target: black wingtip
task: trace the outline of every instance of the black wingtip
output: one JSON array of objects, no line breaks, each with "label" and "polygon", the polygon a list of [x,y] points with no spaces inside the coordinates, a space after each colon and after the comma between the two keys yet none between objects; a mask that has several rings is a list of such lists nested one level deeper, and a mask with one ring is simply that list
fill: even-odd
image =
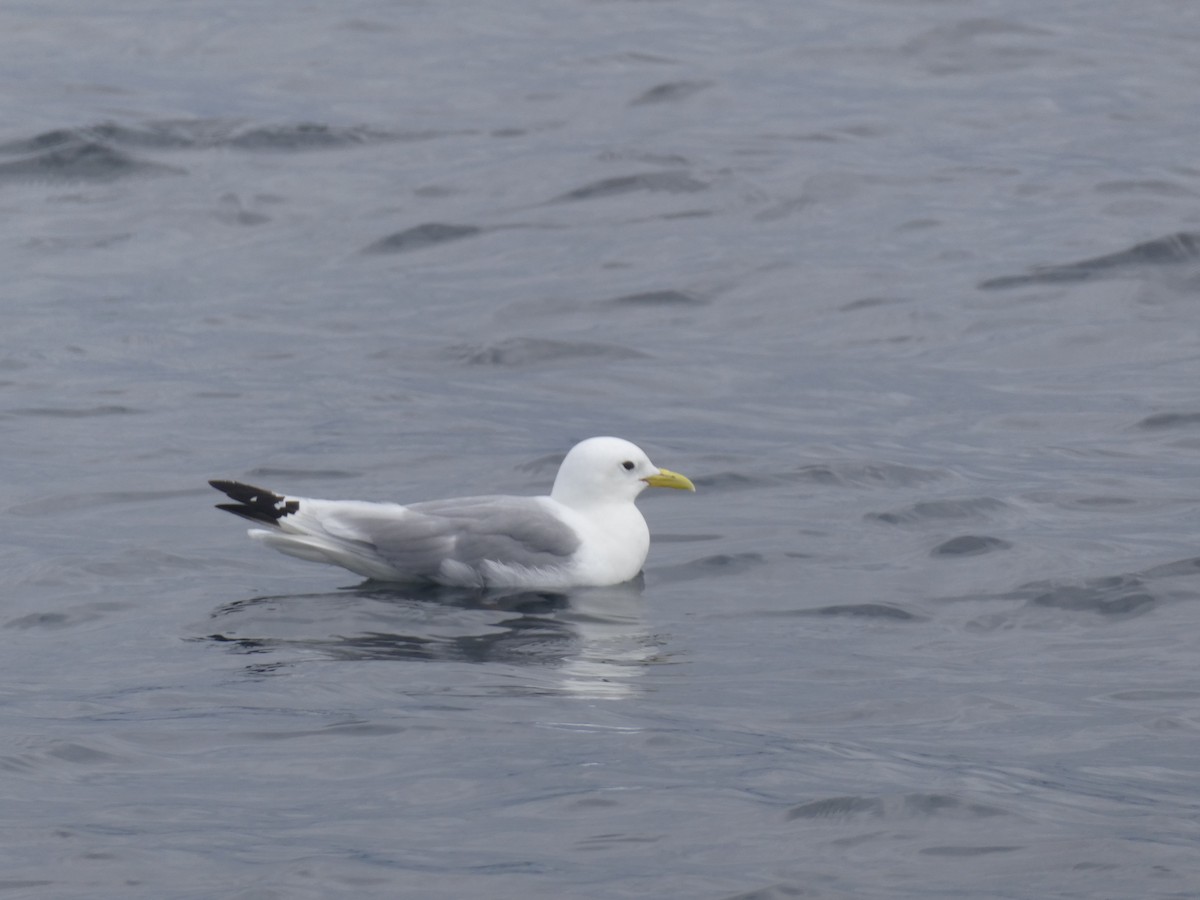
[{"label": "black wingtip", "polygon": [[296,512],[299,508],[299,501],[289,499],[268,490],[234,481],[224,480],[210,480],[209,484],[236,502],[217,504],[216,508],[229,512],[249,520],[276,526],[280,518]]}]

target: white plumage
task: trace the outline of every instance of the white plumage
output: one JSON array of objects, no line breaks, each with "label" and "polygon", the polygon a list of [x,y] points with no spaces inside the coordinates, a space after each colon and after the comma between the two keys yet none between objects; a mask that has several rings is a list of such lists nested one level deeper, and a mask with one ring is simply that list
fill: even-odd
[{"label": "white plumage", "polygon": [[594,437],[575,445],[564,458],[549,496],[526,497],[495,495],[403,504],[346,500],[336,501],[286,496],[238,482],[209,482],[237,502],[217,507],[271,527],[250,529],[249,536],[283,553],[308,560],[341,566],[365,577],[387,581],[422,581],[455,586],[560,590],[574,587],[611,585],[627,581],[639,574],[649,549],[649,530],[634,501],[647,486],[695,490],[690,479],[653,465],[640,447],[615,437]]}]

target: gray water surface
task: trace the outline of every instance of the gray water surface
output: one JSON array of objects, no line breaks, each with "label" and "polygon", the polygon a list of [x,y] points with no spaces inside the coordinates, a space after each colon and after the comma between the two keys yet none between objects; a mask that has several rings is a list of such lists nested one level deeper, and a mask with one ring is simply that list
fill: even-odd
[{"label": "gray water surface", "polygon": [[[1195,103],[1200,15],[1185,3],[1075,0],[636,2],[178,4],[48,1],[0,8],[0,60],[7,114],[0,132],[3,490],[0,745],[0,896],[15,898],[887,898],[1180,898],[1200,895],[1200,732],[1198,503],[1200,222]],[[234,477],[303,496],[418,500],[478,492],[543,493],[572,442],[606,432],[638,441],[658,464],[692,476],[698,493],[643,496],[655,543],[640,583],[574,593],[486,595],[389,587],[267,553],[248,541],[205,480]]]}]

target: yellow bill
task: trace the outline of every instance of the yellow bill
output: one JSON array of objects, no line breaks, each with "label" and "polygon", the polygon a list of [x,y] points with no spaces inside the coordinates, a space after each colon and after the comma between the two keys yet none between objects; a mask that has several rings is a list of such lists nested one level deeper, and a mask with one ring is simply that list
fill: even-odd
[{"label": "yellow bill", "polygon": [[686,476],[666,469],[660,469],[658,474],[649,476],[643,479],[650,486],[685,490],[695,492],[695,486]]}]

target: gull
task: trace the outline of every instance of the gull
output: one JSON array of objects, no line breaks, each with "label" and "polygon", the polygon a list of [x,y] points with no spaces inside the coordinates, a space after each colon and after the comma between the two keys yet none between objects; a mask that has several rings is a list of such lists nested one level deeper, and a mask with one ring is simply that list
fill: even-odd
[{"label": "gull", "polygon": [[294,497],[234,481],[214,480],[208,482],[234,501],[216,507],[268,527],[251,529],[248,536],[282,553],[307,560],[340,566],[370,579],[393,582],[422,582],[461,587],[548,590],[607,586],[627,582],[639,574],[649,551],[649,528],[634,501],[647,486],[695,491],[688,477],[653,465],[644,451],[631,442],[615,437],[593,437],[576,444],[564,457],[549,496],[493,495],[428,501],[408,504]]}]

